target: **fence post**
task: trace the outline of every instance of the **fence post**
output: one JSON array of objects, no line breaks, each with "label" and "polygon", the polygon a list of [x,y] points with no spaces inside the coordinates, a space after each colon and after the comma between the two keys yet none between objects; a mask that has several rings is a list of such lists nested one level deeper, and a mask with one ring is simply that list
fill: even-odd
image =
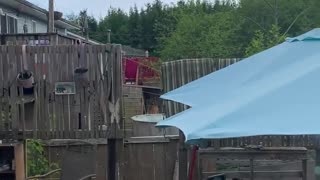
[{"label": "fence post", "polygon": [[182,131],[179,131],[179,150],[178,154],[179,166],[179,180],[187,180],[187,172],[188,168],[187,161],[187,148],[184,141],[185,141],[185,139],[184,135]]},{"label": "fence post", "polygon": [[316,157],[315,166],[314,173],[315,171],[316,180],[320,180],[320,150],[318,147],[316,150]]}]

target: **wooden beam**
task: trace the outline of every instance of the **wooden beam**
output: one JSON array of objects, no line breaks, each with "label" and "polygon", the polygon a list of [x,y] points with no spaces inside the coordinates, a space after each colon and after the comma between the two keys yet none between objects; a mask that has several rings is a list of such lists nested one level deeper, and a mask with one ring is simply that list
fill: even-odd
[{"label": "wooden beam", "polygon": [[[288,170],[286,171],[254,171],[254,175],[255,179],[262,178],[275,179],[288,178],[292,178],[303,177],[303,172],[298,170],[294,170],[290,171]],[[251,177],[251,172],[249,171],[231,171],[227,172],[219,172],[219,174],[225,174],[227,178],[234,178],[247,179]],[[203,174],[205,177],[217,174],[217,172],[203,172]]]},{"label": "wooden beam", "polygon": [[201,156],[201,158],[207,158],[222,157],[225,159],[239,159],[237,160],[245,159],[249,159],[253,157],[257,160],[266,160],[270,159],[289,160],[306,159],[307,157],[307,149],[305,148],[266,148],[259,150],[250,149],[234,148],[230,148],[226,149],[216,150],[209,148],[207,149],[203,149],[199,150],[199,152]]},{"label": "wooden beam", "polygon": [[250,160],[250,180],[254,180],[255,175],[254,172],[254,163],[252,157]]},{"label": "wooden beam", "polygon": [[303,180],[307,180],[308,178],[307,174],[309,173],[307,173],[308,169],[308,163],[307,159],[303,159],[302,163],[303,177],[302,178]]},{"label": "wooden beam", "polygon": [[58,146],[75,145],[79,145],[92,144],[96,145],[97,144],[103,145],[104,144],[108,144],[108,140],[103,138],[104,139],[100,138],[102,139],[85,139],[81,140],[73,139],[55,139],[42,141],[45,145],[50,146]]},{"label": "wooden beam", "polygon": [[16,179],[24,179],[26,178],[25,155],[24,143],[20,143],[16,145],[14,149],[15,159],[15,165]]},{"label": "wooden beam", "polygon": [[124,143],[135,144],[141,144],[156,143],[168,143],[171,141],[167,138],[151,138],[137,139],[131,138],[127,140],[128,141]]},{"label": "wooden beam", "polygon": [[316,180],[320,180],[320,149],[316,149],[316,153],[315,168],[315,172]]}]

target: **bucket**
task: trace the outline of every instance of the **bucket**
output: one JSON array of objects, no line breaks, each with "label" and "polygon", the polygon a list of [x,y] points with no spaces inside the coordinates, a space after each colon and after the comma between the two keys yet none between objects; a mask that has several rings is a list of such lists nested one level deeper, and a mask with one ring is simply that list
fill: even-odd
[{"label": "bucket", "polygon": [[19,73],[17,77],[17,80],[18,86],[28,89],[31,88],[33,88],[34,84],[34,77],[32,72],[28,71],[24,71],[24,72]]}]

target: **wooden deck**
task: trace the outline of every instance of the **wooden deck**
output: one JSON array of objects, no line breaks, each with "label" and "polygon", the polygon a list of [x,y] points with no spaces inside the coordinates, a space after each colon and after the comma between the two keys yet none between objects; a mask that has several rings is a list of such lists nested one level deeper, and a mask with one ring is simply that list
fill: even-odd
[{"label": "wooden deck", "polygon": [[60,34],[56,33],[29,33],[25,34],[4,34],[0,35],[1,43],[1,45],[28,45],[32,46],[49,45],[58,45],[56,44],[63,45],[68,45],[77,44],[77,39]]}]

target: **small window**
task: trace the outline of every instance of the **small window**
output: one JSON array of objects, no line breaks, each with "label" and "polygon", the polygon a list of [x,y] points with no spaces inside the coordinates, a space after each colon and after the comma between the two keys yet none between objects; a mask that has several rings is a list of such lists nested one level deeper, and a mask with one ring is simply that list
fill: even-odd
[{"label": "small window", "polygon": [[32,31],[33,33],[37,33],[37,26],[36,21],[32,21]]},{"label": "small window", "polygon": [[12,34],[18,33],[17,32],[17,18],[11,16],[7,16],[7,26],[8,30],[7,28],[7,33]]},{"label": "small window", "polygon": [[5,19],[7,19],[6,15],[1,15],[1,20],[0,18],[1,24],[1,34],[6,34],[7,32],[7,20]]}]

